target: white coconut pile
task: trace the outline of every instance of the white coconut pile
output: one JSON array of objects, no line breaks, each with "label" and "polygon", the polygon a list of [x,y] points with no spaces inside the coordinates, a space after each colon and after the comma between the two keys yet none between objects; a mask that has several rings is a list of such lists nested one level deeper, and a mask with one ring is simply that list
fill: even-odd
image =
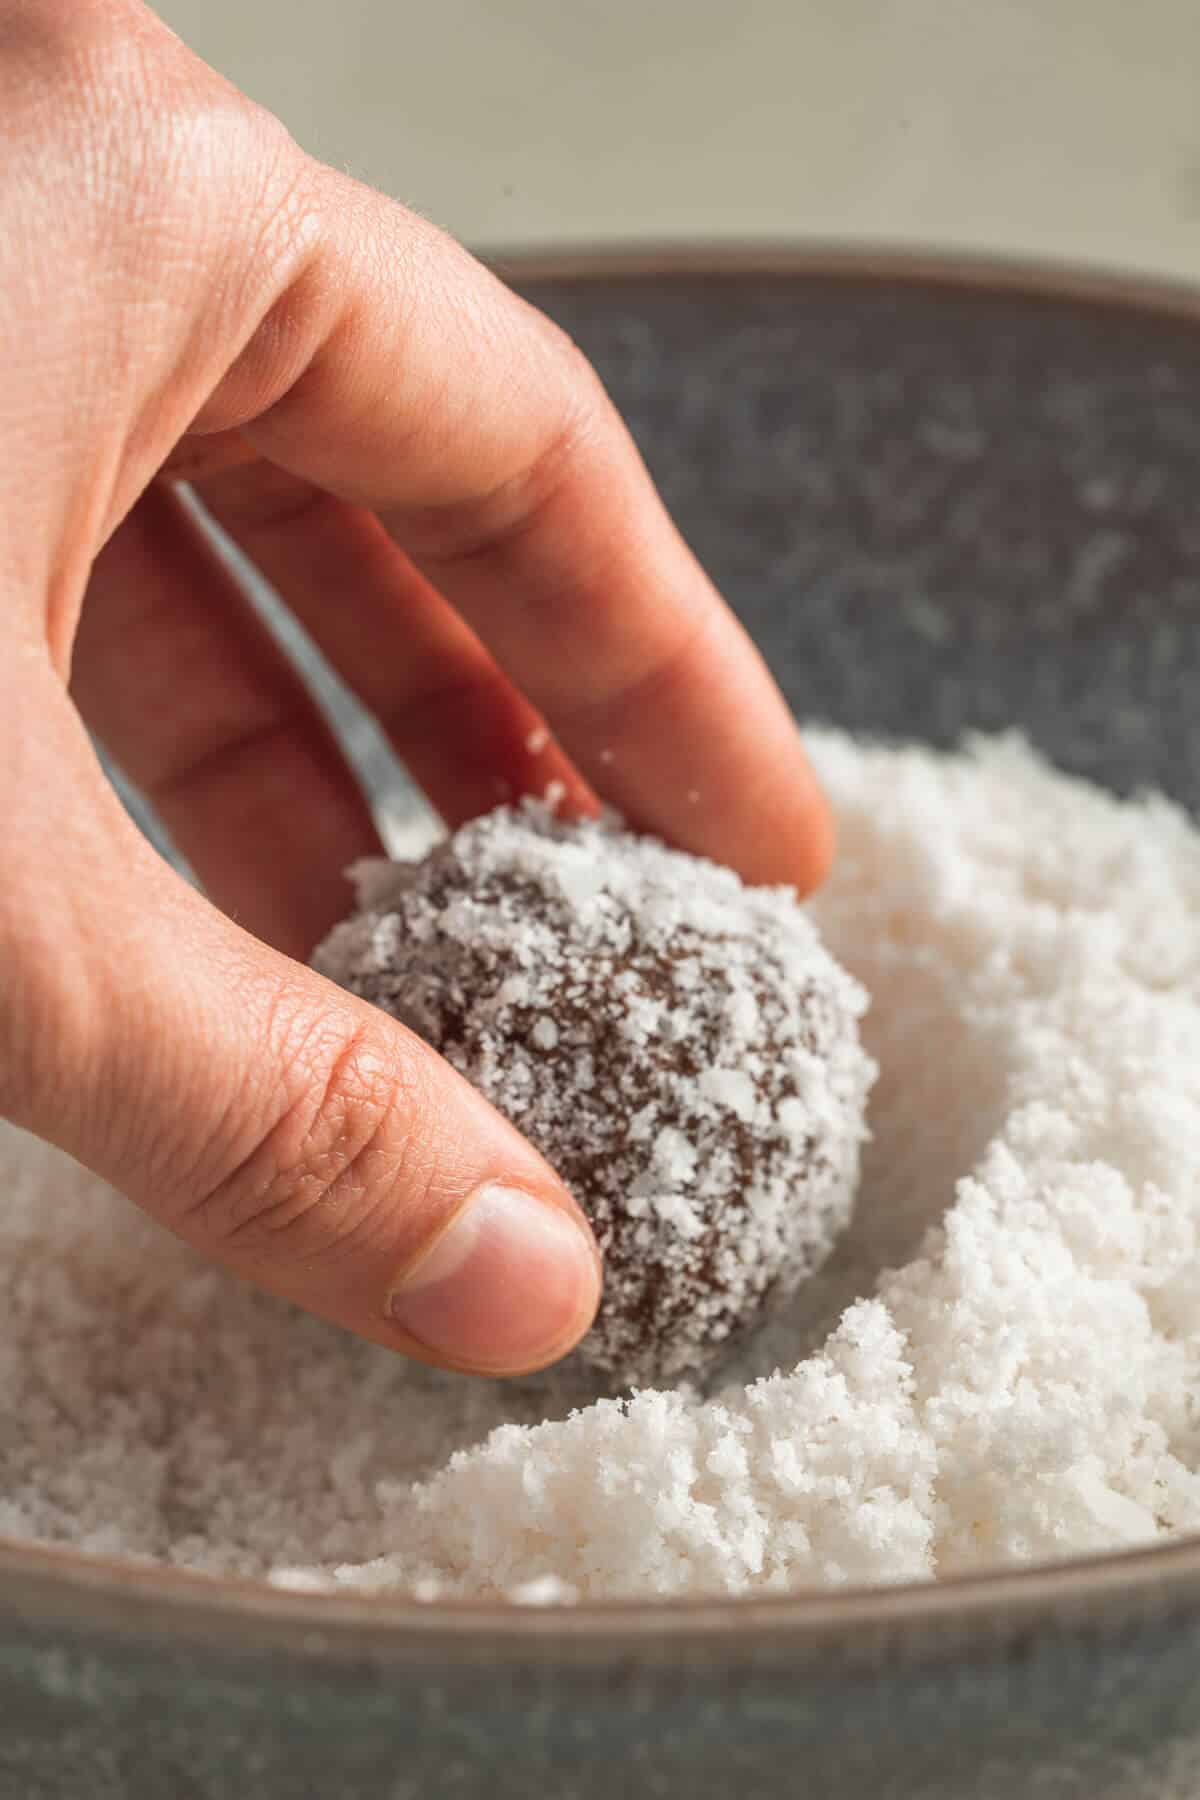
[{"label": "white coconut pile", "polygon": [[1161,798],[1123,803],[1053,772],[1012,739],[981,741],[957,756],[871,748],[823,731],[809,741],[841,819],[839,868],[812,909],[831,949],[873,996],[863,1039],[880,1066],[857,1216],[839,1251],[717,1396],[665,1390],[594,1402],[579,1371],[497,1385],[419,1370],[211,1270],[66,1159],[10,1129],[0,1135],[0,1248],[7,1298],[0,1324],[0,1534],[306,1586],[339,1586],[532,1600],[767,1590],[903,1580],[1149,1542],[1200,1526],[1200,832]]}]

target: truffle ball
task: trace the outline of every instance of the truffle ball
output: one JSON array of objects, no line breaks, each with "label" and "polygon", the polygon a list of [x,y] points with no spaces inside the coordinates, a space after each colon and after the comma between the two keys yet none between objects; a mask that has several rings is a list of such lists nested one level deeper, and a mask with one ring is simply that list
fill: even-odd
[{"label": "truffle ball", "polygon": [[623,1384],[646,1386],[701,1375],[822,1264],[851,1213],[873,1065],[858,1041],[865,992],[831,957],[790,888],[747,888],[733,872],[625,831],[610,819],[563,822],[541,803],[528,802],[467,824],[417,863],[366,862],[355,869],[360,911],[334,930],[314,956],[316,967],[417,1031],[521,1130],[563,1176],[591,1220],[605,1262],[605,1291],[597,1321],[581,1347],[585,1359]]}]

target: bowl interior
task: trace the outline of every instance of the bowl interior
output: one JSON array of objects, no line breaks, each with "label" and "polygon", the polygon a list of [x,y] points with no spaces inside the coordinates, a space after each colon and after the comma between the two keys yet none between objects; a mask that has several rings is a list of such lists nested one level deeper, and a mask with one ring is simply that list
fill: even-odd
[{"label": "bowl interior", "polygon": [[[829,264],[748,257],[719,266],[604,263],[513,267],[512,282],[565,326],[594,362],[627,419],[681,529],[756,639],[797,713],[869,735],[954,745],[966,731],[1018,728],[1058,764],[1124,793],[1154,785],[1193,810],[1200,802],[1200,755],[1185,672],[1200,653],[1200,338],[1186,296],[887,263]],[[374,781],[391,779],[351,709],[334,693],[331,704]],[[838,1598],[756,1605],[755,1614],[830,1619]],[[1134,1573],[1193,1553],[1181,1548],[1112,1560]],[[981,1583],[962,1581],[963,1606]]]},{"label": "bowl interior", "polygon": [[1200,800],[1200,751],[1185,674],[1200,647],[1200,341],[1191,320],[1114,294],[948,279],[871,264],[834,271],[773,269],[536,275],[517,284],[570,331],[597,365],[630,424],[682,530],[758,642],[797,712],[863,733],[953,745],[966,730],[1019,728],[1061,765],[1125,793],[1151,783],[1192,807]]}]

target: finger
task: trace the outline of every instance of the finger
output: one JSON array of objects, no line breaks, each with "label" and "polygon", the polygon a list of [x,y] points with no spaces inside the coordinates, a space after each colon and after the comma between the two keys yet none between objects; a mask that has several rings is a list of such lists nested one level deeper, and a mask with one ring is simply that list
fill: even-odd
[{"label": "finger", "polygon": [[559,784],[567,811],[593,811],[594,797],[553,741],[539,714],[500,670],[473,632],[400,551],[377,518],[261,460],[251,465],[210,472],[194,488],[210,513],[272,583],[348,685],[375,715],[402,761],[451,829],[503,802]]},{"label": "finger", "polygon": [[193,482],[211,473],[254,464],[259,460],[255,451],[242,434],[236,430],[203,435],[189,433],[179,440],[163,465],[160,475],[174,481]]},{"label": "finger", "polygon": [[143,790],[216,903],[251,931],[289,954],[303,957],[352,903],[344,871],[357,857],[381,851],[366,803],[308,692],[176,495],[152,489],[116,533],[94,564],[74,650],[72,692],[85,720],[135,784]]},{"label": "finger", "polygon": [[250,937],[225,918],[154,855],[106,786],[76,715],[46,681],[17,708],[13,741],[22,776],[0,905],[0,929],[10,981],[0,1033],[0,1100],[7,1115],[58,1144],[110,1180],[182,1238],[250,1280],[356,1332],[424,1360],[492,1374],[531,1370],[565,1352],[590,1324],[598,1293],[598,1265],[590,1233],[558,1178],[519,1135],[429,1048],[386,1016]]},{"label": "finger", "polygon": [[238,426],[270,461],[379,515],[441,593],[459,609],[517,687],[527,694],[583,775],[634,820],[691,849],[730,861],[752,880],[789,880],[808,888],[823,874],[831,851],[830,821],[790,715],[759,656],[669,523],[639,457],[594,377],[559,333],[452,244],[391,203],[328,170],[311,175],[312,254],[274,315],[289,325],[254,338],[197,422],[206,431]]}]

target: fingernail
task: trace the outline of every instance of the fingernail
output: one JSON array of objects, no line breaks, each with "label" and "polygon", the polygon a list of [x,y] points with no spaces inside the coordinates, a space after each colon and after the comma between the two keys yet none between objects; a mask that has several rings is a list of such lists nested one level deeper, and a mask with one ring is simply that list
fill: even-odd
[{"label": "fingernail", "polygon": [[391,1320],[428,1349],[482,1373],[517,1373],[543,1366],[568,1350],[589,1324],[598,1299],[598,1265],[585,1232],[567,1212],[522,1191],[492,1184],[477,1192],[388,1299]]}]

